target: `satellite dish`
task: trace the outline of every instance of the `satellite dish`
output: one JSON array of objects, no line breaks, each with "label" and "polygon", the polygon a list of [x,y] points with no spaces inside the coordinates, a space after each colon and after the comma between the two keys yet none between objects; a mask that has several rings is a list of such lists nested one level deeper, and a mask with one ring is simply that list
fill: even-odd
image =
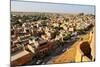
[{"label": "satellite dish", "polygon": [[91,49],[90,45],[88,41],[86,41],[80,44],[80,48],[84,55],[85,56],[86,56],[90,59],[92,60]]}]

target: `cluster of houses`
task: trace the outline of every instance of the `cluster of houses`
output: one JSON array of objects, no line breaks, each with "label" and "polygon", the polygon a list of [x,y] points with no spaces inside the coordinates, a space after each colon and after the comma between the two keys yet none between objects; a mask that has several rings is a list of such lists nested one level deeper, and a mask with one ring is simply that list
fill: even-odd
[{"label": "cluster of houses", "polygon": [[35,48],[38,48],[39,44],[44,42],[55,41],[57,40],[58,41],[62,42],[68,39],[73,35],[77,35],[82,32],[89,29],[90,27],[95,25],[95,19],[94,15],[80,14],[54,14],[50,15],[48,14],[43,16],[42,14],[42,16],[38,15],[25,15],[27,16],[23,15],[23,16],[12,14],[11,17],[11,50],[12,54],[22,50],[26,48],[24,47],[29,44],[33,44],[34,49]]}]

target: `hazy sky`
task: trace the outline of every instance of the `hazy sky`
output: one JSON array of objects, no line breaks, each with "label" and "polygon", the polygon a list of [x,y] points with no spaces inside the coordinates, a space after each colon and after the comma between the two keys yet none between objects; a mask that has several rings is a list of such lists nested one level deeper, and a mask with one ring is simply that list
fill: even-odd
[{"label": "hazy sky", "polygon": [[24,2],[20,1],[11,1],[11,11],[24,12],[56,12],[69,13],[78,13],[82,12],[92,14],[96,13],[95,12],[95,6],[91,5],[92,6],[88,5],[90,6],[84,5],[78,5],[64,4],[60,4],[48,3],[44,3],[34,2],[22,1]]}]

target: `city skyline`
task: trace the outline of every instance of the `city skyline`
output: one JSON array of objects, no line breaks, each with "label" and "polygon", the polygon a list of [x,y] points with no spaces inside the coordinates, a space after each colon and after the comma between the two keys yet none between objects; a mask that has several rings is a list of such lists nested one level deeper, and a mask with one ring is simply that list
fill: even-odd
[{"label": "city skyline", "polygon": [[60,13],[82,13],[91,14],[95,14],[95,6],[91,5],[78,5],[72,4],[74,5],[70,4],[62,4],[48,3],[47,3],[42,2],[44,3],[40,2],[24,1],[11,1],[11,11],[14,12],[47,12]]}]

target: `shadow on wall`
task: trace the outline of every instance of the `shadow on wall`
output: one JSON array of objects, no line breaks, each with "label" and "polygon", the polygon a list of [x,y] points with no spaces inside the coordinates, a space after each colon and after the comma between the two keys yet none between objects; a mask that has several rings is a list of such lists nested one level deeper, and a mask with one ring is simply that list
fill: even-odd
[{"label": "shadow on wall", "polygon": [[81,58],[81,62],[83,60],[83,56],[85,56],[89,58],[91,60],[92,60],[91,49],[90,45],[88,41],[85,42],[84,41],[81,45],[80,43],[80,48],[83,53],[82,57]]}]

